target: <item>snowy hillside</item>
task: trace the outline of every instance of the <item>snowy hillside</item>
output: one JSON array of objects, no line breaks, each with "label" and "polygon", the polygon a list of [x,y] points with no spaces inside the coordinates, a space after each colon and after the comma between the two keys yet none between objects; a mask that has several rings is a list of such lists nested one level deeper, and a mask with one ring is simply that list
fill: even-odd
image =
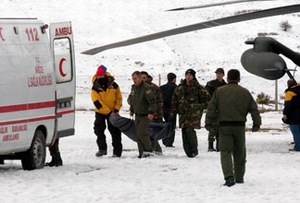
[{"label": "snowy hillside", "polygon": [[[193,68],[197,71],[198,80],[203,84],[215,77],[214,72],[217,67],[223,67],[226,71],[231,68],[237,68],[241,70],[242,76],[242,85],[250,89],[255,97],[261,92],[268,94],[274,99],[275,95],[274,81],[270,81],[253,76],[244,70],[240,63],[240,58],[243,52],[252,47],[243,43],[248,39],[257,37],[258,33],[276,33],[273,37],[294,51],[299,51],[298,27],[300,27],[299,14],[293,14],[243,22],[199,31],[195,31],[145,43],[105,51],[93,56],[83,55],[79,52],[98,46],[178,27],[232,15],[241,12],[275,7],[300,3],[296,0],[284,0],[253,2],[174,12],[167,12],[168,9],[186,6],[190,6],[221,2],[225,0],[216,1],[212,0],[208,1],[175,0],[171,1],[129,0],[92,0],[87,3],[83,1],[64,1],[50,0],[41,2],[35,1],[5,0],[2,5],[1,17],[37,17],[46,23],[60,21],[72,21],[76,44],[77,86],[78,95],[77,108],[92,108],[90,101],[85,101],[90,88],[90,79],[99,64],[105,64],[122,86],[122,90],[127,97],[131,83],[130,74],[136,70],[145,70],[154,76],[154,82],[158,83],[158,75],[161,74],[163,84],[166,80],[166,74],[171,71],[177,74],[178,78],[182,78],[186,69]],[[288,32],[283,31],[278,24],[286,20],[294,27]],[[279,95],[284,91],[287,78],[287,75],[279,81]],[[287,58],[288,67],[293,69],[295,65]],[[296,79],[300,78],[298,73]]]},{"label": "snowy hillside", "polygon": [[[122,159],[112,159],[109,155],[100,160],[93,156],[96,151],[96,136],[92,133],[94,114],[90,111],[78,111],[76,117],[76,136],[62,139],[60,146],[65,166],[34,171],[22,171],[20,162],[7,160],[5,165],[0,167],[0,203],[17,202],[129,202],[196,202],[299,202],[299,155],[288,152],[291,135],[286,126],[281,123],[281,111],[262,114],[264,131],[256,133],[247,132],[248,159],[245,183],[228,189],[221,186],[223,182],[218,153],[207,153],[207,131],[203,129],[197,131],[199,139],[199,156],[193,160],[185,157],[182,147],[180,129],[176,130],[175,149],[163,148],[164,156],[141,160],[137,159],[137,145],[123,135],[124,152]],[[81,52],[94,47],[191,24],[233,15],[239,12],[270,8],[288,5],[299,4],[300,0],[281,0],[252,2],[175,12],[165,12],[169,9],[186,6],[192,6],[227,1],[225,0],[174,0],[170,1],[154,0],[91,0],[87,1],[31,0],[1,0],[0,18],[37,18],[47,23],[65,21],[72,21],[75,41],[77,80],[77,96],[76,101],[77,109],[93,109],[90,97],[91,78],[99,64],[104,64],[115,77],[122,90],[124,100],[121,114],[127,116],[128,107],[126,100],[132,83],[130,74],[136,70],[144,70],[154,76],[154,82],[158,84],[159,73],[162,79],[161,83],[165,83],[167,72],[175,72],[179,80],[184,77],[184,72],[189,68],[195,69],[200,83],[205,85],[207,81],[215,78],[214,70],[221,66],[227,71],[232,68],[240,69],[242,76],[241,85],[249,89],[255,98],[261,91],[275,99],[275,82],[263,79],[250,74],[241,67],[240,58],[243,52],[252,47],[243,43],[248,39],[257,37],[259,33],[277,33],[271,36],[294,51],[300,51],[299,31],[300,23],[300,13],[261,19],[201,30],[144,43],[105,51],[94,56],[82,55]],[[279,82],[279,95],[283,95],[288,77],[284,76]],[[293,27],[287,32],[283,31],[278,24],[287,20]],[[285,59],[290,69],[296,67],[289,59]],[[109,133],[107,133],[108,144],[111,150]],[[300,74],[296,73],[295,79],[300,81]],[[246,125],[251,127],[251,117]]]}]

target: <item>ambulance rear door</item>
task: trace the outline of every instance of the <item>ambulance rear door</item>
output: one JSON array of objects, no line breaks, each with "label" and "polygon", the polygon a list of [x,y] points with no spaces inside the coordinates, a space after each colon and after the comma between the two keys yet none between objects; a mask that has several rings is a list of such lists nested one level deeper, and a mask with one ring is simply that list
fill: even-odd
[{"label": "ambulance rear door", "polygon": [[60,23],[51,23],[49,28],[50,40],[50,44],[53,57],[55,81],[56,83],[56,100],[57,132],[57,137],[62,137],[72,135],[74,135],[75,131],[74,127],[75,117],[75,89],[76,85],[75,64],[75,60],[74,45],[72,27],[71,22],[64,22]]}]

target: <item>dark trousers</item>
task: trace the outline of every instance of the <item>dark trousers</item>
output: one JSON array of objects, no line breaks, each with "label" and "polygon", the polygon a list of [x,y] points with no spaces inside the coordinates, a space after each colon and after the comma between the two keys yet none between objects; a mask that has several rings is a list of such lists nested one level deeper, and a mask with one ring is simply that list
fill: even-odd
[{"label": "dark trousers", "polygon": [[221,158],[221,162],[223,174],[225,179],[231,176],[233,176],[237,182],[243,182],[244,175],[245,171],[246,158],[245,135],[245,126],[219,126],[219,146]]},{"label": "dark trousers", "polygon": [[182,128],[182,135],[183,147],[185,152],[188,157],[193,157],[193,153],[198,153],[198,142],[196,132],[193,128]]},{"label": "dark trousers", "polygon": [[99,151],[100,150],[107,150],[107,145],[105,132],[106,126],[106,122],[104,121],[108,121],[107,122],[108,129],[111,135],[112,139],[113,153],[118,156],[121,156],[122,152],[121,132],[118,128],[114,127],[109,121],[109,117],[108,115],[104,115],[96,112],[95,114],[94,131],[94,132],[97,137],[96,143],[97,143]]},{"label": "dark trousers", "polygon": [[[174,141],[175,137],[175,130],[170,136],[162,140],[163,144],[166,146],[173,146]],[[163,115],[165,122],[169,122],[170,115],[170,111],[165,111],[164,110]],[[175,129],[176,127],[176,115],[175,118],[172,119],[172,123],[173,121],[172,125]]]},{"label": "dark trousers", "polygon": [[57,138],[52,146],[49,147],[50,154],[53,158],[53,156],[57,156],[60,155],[59,146],[59,138]]}]

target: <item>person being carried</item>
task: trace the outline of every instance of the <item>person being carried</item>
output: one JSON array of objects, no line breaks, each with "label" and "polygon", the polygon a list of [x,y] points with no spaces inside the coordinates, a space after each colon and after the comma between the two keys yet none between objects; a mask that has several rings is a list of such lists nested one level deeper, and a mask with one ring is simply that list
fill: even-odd
[{"label": "person being carried", "polygon": [[98,151],[95,155],[96,157],[100,157],[107,154],[107,145],[105,132],[106,126],[105,120],[107,123],[108,129],[111,135],[112,139],[113,153],[112,157],[121,157],[122,153],[121,131],[117,128],[112,125],[109,120],[109,116],[112,114],[118,113],[122,105],[122,96],[121,91],[119,85],[115,81],[114,77],[109,73],[104,65],[100,65],[97,70],[96,74],[93,76],[92,81],[93,84],[91,92],[91,98],[93,103],[95,107],[95,111],[94,132],[97,137],[96,143],[98,147]]}]

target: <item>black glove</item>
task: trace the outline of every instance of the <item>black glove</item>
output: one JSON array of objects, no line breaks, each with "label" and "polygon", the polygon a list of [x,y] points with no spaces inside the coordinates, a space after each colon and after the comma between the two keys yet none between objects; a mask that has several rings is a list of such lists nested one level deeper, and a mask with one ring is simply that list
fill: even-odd
[{"label": "black glove", "polygon": [[208,131],[210,131],[212,127],[213,126],[209,124],[205,124],[205,129]]},{"label": "black glove", "polygon": [[261,127],[257,125],[253,125],[252,130],[252,132],[258,132],[260,128]]}]

